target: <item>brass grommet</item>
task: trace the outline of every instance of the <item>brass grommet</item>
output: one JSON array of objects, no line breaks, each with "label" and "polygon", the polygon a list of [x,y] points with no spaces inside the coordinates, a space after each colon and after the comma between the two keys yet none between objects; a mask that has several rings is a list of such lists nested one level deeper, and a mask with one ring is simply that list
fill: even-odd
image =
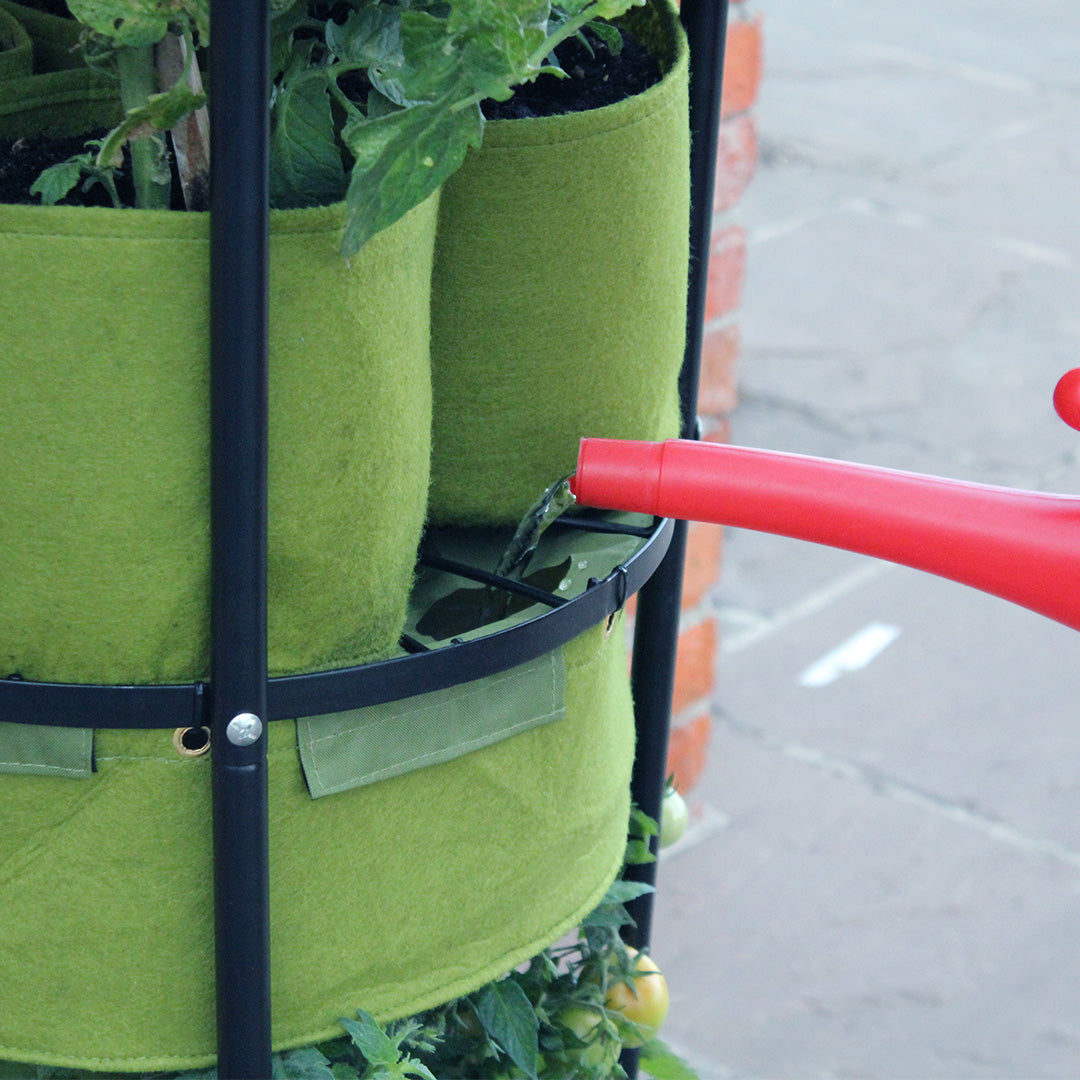
[{"label": "brass grommet", "polygon": [[210,730],[206,727],[194,726],[175,729],[172,739],[173,745],[177,753],[184,757],[199,757],[207,753],[210,748]]}]

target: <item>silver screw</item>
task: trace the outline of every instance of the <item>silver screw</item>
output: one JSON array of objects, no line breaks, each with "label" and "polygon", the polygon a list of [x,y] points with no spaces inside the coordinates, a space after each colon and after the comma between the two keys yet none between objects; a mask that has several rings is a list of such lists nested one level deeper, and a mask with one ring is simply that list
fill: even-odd
[{"label": "silver screw", "polygon": [[238,746],[247,746],[256,742],[262,734],[263,724],[259,717],[252,713],[246,712],[234,716],[229,722],[226,729],[226,736],[231,743]]}]

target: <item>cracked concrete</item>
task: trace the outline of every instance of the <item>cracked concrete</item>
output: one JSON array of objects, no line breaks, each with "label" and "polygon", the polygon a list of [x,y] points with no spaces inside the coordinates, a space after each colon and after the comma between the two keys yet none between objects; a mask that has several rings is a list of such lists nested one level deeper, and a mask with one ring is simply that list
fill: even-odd
[{"label": "cracked concrete", "polygon": [[[653,951],[669,978],[674,1009],[664,1034],[710,1080],[765,1078],[1060,1078],[1080,1076],[1080,639],[1065,627],[958,585],[851,554],[774,537],[729,530],[722,583],[712,599],[724,632],[710,764],[694,798],[690,833],[662,860]],[[1080,165],[1080,9],[1070,0],[1020,6],[993,0],[895,5],[758,0],[766,31],[766,73],[758,115],[762,163],[741,208],[749,235],[749,274],[743,305],[742,399],[733,422],[734,442],[994,483],[1080,493],[1080,437],[1055,418],[1050,399],[1057,377],[1080,362],[1080,230],[1076,181]],[[867,626],[890,627],[887,647],[817,686],[799,676]]]}]

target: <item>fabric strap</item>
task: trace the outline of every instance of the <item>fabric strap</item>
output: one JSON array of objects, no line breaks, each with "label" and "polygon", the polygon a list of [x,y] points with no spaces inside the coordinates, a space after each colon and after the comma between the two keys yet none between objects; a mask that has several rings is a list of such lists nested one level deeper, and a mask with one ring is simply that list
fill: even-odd
[{"label": "fabric strap", "polygon": [[560,719],[565,713],[565,667],[561,648],[513,669],[453,687],[418,695],[412,698],[329,715],[298,719],[297,732],[301,762],[312,798],[344,791],[455,758],[540,724]]},{"label": "fabric strap", "polygon": [[0,722],[0,773],[77,778],[89,777],[93,771],[93,730],[83,728],[64,728]]}]

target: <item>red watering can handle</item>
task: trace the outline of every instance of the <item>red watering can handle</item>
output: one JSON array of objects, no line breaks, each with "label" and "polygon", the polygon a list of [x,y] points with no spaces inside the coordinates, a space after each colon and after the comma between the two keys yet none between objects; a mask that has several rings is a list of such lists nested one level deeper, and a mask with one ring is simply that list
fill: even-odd
[{"label": "red watering can handle", "polygon": [[[730,525],[821,543],[903,564],[978,588],[1080,630],[1080,497],[1025,491],[792,454],[682,440],[657,443],[584,438],[571,487],[579,503],[588,506]],[[1080,429],[1080,368],[1064,375],[1055,392],[1055,405],[1065,422]]]}]

